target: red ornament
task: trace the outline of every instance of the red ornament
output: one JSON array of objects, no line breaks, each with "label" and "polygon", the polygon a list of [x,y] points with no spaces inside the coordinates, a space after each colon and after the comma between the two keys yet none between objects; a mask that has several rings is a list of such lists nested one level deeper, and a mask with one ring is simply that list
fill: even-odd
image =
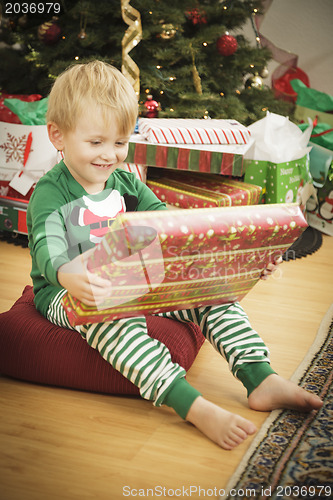
[{"label": "red ornament", "polygon": [[157,101],[153,100],[153,96],[152,95],[148,95],[147,97],[147,101],[144,104],[147,110],[145,116],[145,117],[150,118],[156,118],[158,115],[158,111],[159,105]]},{"label": "red ornament", "polygon": [[217,49],[220,54],[224,56],[229,56],[234,54],[237,49],[238,43],[237,45],[237,40],[232,36],[227,33],[218,38],[218,39],[216,43]]},{"label": "red ornament", "polygon": [[59,18],[53,17],[51,21],[43,23],[43,24],[38,27],[38,36],[39,40],[43,42],[46,45],[52,45],[56,43],[57,43],[60,38],[61,34],[61,29],[59,25],[57,23],[57,19]]},{"label": "red ornament", "polygon": [[190,11],[186,12],[186,16],[192,23],[194,25],[206,24],[207,23],[207,19],[206,14],[204,11],[201,11],[197,8],[195,8]]}]

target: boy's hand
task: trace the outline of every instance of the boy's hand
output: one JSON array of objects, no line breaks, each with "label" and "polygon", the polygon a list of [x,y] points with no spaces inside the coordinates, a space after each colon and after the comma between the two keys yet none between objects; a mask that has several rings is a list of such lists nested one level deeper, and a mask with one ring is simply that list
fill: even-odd
[{"label": "boy's hand", "polygon": [[57,277],[60,284],[65,289],[84,304],[90,306],[97,306],[103,303],[105,299],[111,296],[112,292],[112,286],[110,281],[102,278],[95,274],[89,272],[86,267],[86,263],[87,257],[90,252],[86,252],[86,254],[80,255],[70,262],[63,265],[58,269]]},{"label": "boy's hand", "polygon": [[273,274],[277,269],[278,267],[282,262],[283,261],[282,256],[279,256],[275,261],[274,263],[270,263],[267,267],[262,273],[261,275],[261,279],[266,280],[267,280],[269,276]]}]

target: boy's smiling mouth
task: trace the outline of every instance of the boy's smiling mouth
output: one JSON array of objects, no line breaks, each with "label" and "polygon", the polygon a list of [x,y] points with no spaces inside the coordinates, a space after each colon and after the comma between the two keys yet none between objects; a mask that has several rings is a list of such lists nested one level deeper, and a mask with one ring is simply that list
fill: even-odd
[{"label": "boy's smiling mouth", "polygon": [[108,169],[112,167],[112,164],[102,164],[92,163],[93,166],[100,169]]}]

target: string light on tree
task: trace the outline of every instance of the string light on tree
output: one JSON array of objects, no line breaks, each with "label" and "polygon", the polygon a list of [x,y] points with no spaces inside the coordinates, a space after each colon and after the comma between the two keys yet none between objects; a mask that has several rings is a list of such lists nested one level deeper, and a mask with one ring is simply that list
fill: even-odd
[{"label": "string light on tree", "polygon": [[[262,49],[260,35],[258,31],[256,26],[255,17],[258,13],[258,9],[254,9],[252,14],[251,17],[251,22],[253,30],[254,30],[256,43],[258,49]],[[269,72],[267,67],[265,67],[261,69],[259,73],[260,77],[265,78],[269,77]]]}]

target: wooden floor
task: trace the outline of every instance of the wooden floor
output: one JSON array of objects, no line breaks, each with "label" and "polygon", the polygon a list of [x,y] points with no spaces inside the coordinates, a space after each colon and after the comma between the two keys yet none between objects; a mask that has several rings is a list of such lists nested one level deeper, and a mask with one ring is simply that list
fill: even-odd
[{"label": "wooden floor", "polygon": [[[222,450],[202,436],[194,427],[182,421],[168,408],[156,409],[148,402],[136,398],[116,397],[35,385],[1,377],[0,385],[0,500],[116,500],[126,497],[179,497],[204,498],[204,493],[212,499],[212,489],[223,490],[249,445],[252,437],[232,452]],[[323,247],[314,254],[303,259],[283,263],[275,276],[258,284],[242,302],[254,327],[258,330],[271,350],[272,366],[282,375],[289,378],[303,358],[313,341],[322,318],[333,300],[333,237],[324,236]],[[188,380],[210,400],[253,421],[257,426],[261,425],[268,414],[248,410],[244,389],[229,373],[226,365],[206,342],[188,376]],[[8,309],[29,282],[30,259],[28,250],[0,242],[0,312]]]}]

